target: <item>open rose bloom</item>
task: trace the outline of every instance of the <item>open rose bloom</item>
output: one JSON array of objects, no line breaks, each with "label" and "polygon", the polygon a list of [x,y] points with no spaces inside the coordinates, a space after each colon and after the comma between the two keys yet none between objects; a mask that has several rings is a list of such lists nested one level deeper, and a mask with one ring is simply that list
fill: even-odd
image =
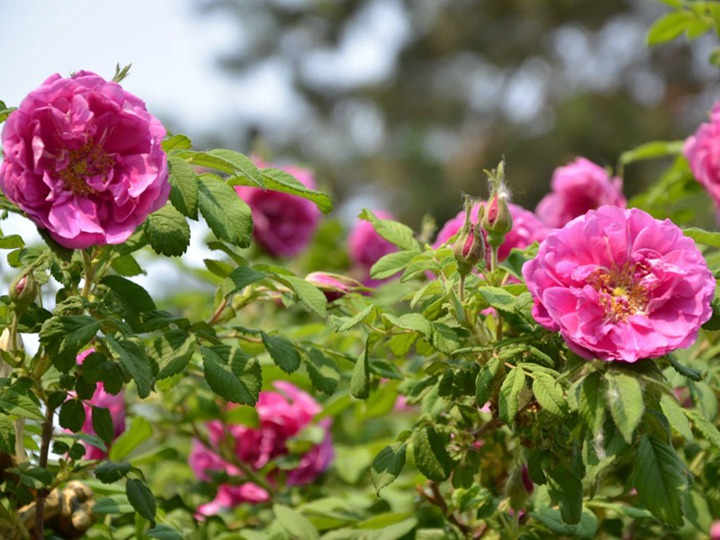
[{"label": "open rose bloom", "polygon": [[696,133],[687,139],[683,148],[684,154],[688,160],[693,174],[711,196],[716,206],[720,208],[720,102],[713,107],[710,122],[701,124]]},{"label": "open rose bloom", "polygon": [[584,158],[577,158],[575,161],[554,171],[551,183],[552,192],[544,197],[537,206],[536,213],[549,227],[556,228],[562,227],[571,220],[603,205],[610,205],[625,208],[627,203],[622,191],[622,180],[618,177],[611,178],[607,171],[598,165]]},{"label": "open rose bloom", "polygon": [[[310,243],[321,218],[321,212],[312,201],[287,193],[246,186],[235,186],[236,193],[251,207],[253,222],[253,239],[271,255],[278,258],[292,257],[302,252]],[[293,176],[309,189],[316,189],[316,183],[310,170],[294,166],[286,166],[280,168]],[[256,159],[256,165],[260,168],[269,167],[266,163]]]},{"label": "open rose bloom", "polygon": [[2,133],[4,161],[0,170],[0,187],[8,199],[17,205],[40,227],[48,230],[53,239],[65,247],[79,249],[101,244],[118,244],[124,242],[150,213],[162,207],[168,199],[170,188],[166,156],[160,145],[166,133],[160,122],[147,111],[142,100],[125,91],[116,83],[106,81],[94,73],[81,71],[67,79],[54,74],[23,100],[18,109],[9,116]]},{"label": "open rose bloom", "polygon": [[535,301],[533,315],[539,323],[550,330],[559,331],[571,349],[584,358],[633,362],[645,358],[660,357],[678,348],[688,347],[695,341],[700,326],[710,318],[715,281],[703,257],[691,239],[683,235],[682,230],[668,220],[660,221],[638,209],[625,210],[615,207],[606,206],[573,220],[563,228],[552,232],[540,246],[537,257],[524,265],[523,274]]},{"label": "open rose bloom", "polygon": [[[224,441],[228,441],[238,460],[257,472],[269,463],[289,454],[287,442],[311,424],[314,416],[321,411],[320,405],[309,395],[288,382],[278,381],[273,384],[279,392],[267,391],[261,392],[256,408],[260,424],[257,429],[241,425],[225,425],[217,420],[207,423],[208,436],[212,449],[195,439],[189,459],[190,466],[200,480],[210,481],[210,471],[225,471],[231,477],[242,479],[244,475],[240,468],[226,461],[215,451]],[[325,432],[323,440],[301,455],[296,467],[286,471],[286,484],[292,486],[309,484],[328,468],[334,458],[331,436],[329,431],[331,419],[327,418],[318,424]],[[198,512],[203,515],[212,515],[224,508],[229,508],[244,502],[254,503],[268,501],[269,495],[264,488],[249,482],[237,485],[229,484],[220,485],[215,500],[198,508]],[[273,482],[272,473],[268,481]]]}]

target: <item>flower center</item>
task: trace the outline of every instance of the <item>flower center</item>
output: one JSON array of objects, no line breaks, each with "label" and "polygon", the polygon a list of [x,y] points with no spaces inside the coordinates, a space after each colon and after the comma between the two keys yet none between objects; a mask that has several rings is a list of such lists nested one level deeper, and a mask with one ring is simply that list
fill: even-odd
[{"label": "flower center", "polygon": [[69,190],[78,195],[86,195],[98,193],[97,191],[88,185],[88,179],[94,177],[99,176],[106,177],[113,165],[113,159],[99,146],[95,145],[91,142],[87,142],[81,148],[69,150],[68,161],[68,166],[59,172],[60,178]]},{"label": "flower center", "polygon": [[588,280],[590,285],[600,294],[599,302],[604,307],[607,317],[614,322],[624,322],[630,315],[639,314],[644,314],[650,299],[649,290],[638,282],[648,271],[642,263],[636,264],[627,264],[622,267],[609,270],[605,268],[599,268],[590,275]]}]

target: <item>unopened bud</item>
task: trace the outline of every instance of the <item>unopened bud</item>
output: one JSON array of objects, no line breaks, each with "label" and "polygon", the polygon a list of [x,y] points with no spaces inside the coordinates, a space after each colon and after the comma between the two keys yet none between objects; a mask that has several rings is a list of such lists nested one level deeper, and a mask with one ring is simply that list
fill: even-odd
[{"label": "unopened bud", "polygon": [[362,284],[357,281],[345,276],[323,272],[311,272],[304,279],[322,291],[328,302],[332,302],[342,297],[356,289],[362,288]]},{"label": "unopened bud", "polygon": [[493,247],[497,248],[503,243],[506,234],[512,230],[513,221],[508,204],[509,194],[504,182],[504,163],[501,162],[497,170],[488,172],[490,187],[490,196],[482,222],[482,226],[488,234],[488,243]]},{"label": "unopened bud", "polygon": [[524,509],[528,498],[532,491],[528,490],[523,475],[523,467],[516,467],[510,474],[506,483],[504,491],[506,496],[510,498],[510,507],[517,511]]},{"label": "unopened bud", "polygon": [[467,199],[465,204],[466,206],[466,218],[463,227],[458,234],[457,238],[453,246],[453,253],[458,265],[458,272],[463,276],[469,274],[477,264],[485,259],[485,240],[480,226],[473,223],[470,216],[473,205],[472,200]]},{"label": "unopened bud", "polygon": [[19,307],[25,307],[34,301],[37,295],[38,289],[37,283],[32,273],[28,273],[20,276],[10,285],[9,295],[12,301]]}]

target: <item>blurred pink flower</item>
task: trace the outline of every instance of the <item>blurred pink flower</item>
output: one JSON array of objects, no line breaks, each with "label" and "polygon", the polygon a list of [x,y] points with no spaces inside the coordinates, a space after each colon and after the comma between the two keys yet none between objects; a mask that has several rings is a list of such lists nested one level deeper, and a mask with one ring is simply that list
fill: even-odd
[{"label": "blurred pink flower", "polygon": [[717,520],[712,523],[710,530],[710,540],[720,540],[720,520]]},{"label": "blurred pink flower", "polygon": [[[288,442],[311,424],[313,417],[322,410],[320,405],[309,395],[288,382],[276,381],[274,385],[278,392],[267,391],[261,392],[256,408],[260,424],[256,429],[241,425],[224,425],[219,421],[212,421],[207,424],[209,440],[214,449],[219,447],[228,436],[234,444],[232,449],[239,460],[257,472],[271,462],[289,454]],[[292,486],[310,484],[329,467],[334,458],[334,454],[330,432],[331,418],[325,418],[318,424],[325,432],[323,440],[301,455],[298,465],[294,468],[286,471],[286,484]],[[216,498],[210,503],[197,509],[202,515],[210,515],[220,509],[234,506],[242,502],[256,503],[266,501],[270,495],[261,487],[249,482],[240,485],[221,485]],[[227,462],[211,449],[194,439],[189,461],[190,466],[200,480],[210,481],[210,471],[225,472],[232,477],[241,478],[245,475],[240,468]],[[272,474],[268,481],[273,482]]]},{"label": "blurred pink flower", "polygon": [[627,203],[622,191],[622,180],[618,177],[611,178],[607,170],[584,158],[577,158],[575,161],[554,171],[551,183],[552,192],[544,197],[537,206],[536,213],[549,227],[556,228],[562,227],[571,220],[603,205],[610,205],[625,208]]},{"label": "blurred pink flower", "polygon": [[[388,280],[374,280],[370,278],[370,270],[375,263],[384,256],[398,250],[397,246],[386,240],[379,235],[369,221],[358,220],[348,236],[348,246],[349,256],[352,262],[361,271],[363,283],[370,287],[375,287]],[[385,220],[394,220],[394,216],[389,212],[382,210],[374,210],[373,212],[377,218]]]},{"label": "blurred pink flower", "polygon": [[686,140],[683,150],[684,154],[688,160],[692,171],[697,180],[701,183],[710,195],[716,206],[720,208],[720,101],[714,105],[711,113],[710,122],[701,124],[695,134]]},{"label": "blurred pink flower", "polygon": [[[83,404],[85,409],[85,420],[81,431],[87,434],[96,435],[92,425],[92,406],[104,408],[108,409],[112,419],[115,439],[124,432],[126,427],[125,420],[126,413],[125,409],[124,394],[123,390],[116,395],[113,395],[105,391],[103,382],[99,382],[93,395],[88,401]],[[86,449],[84,459],[95,460],[106,459],[107,453],[100,449],[92,445],[82,442]],[[82,364],[86,357],[93,353],[95,349],[89,349],[80,353],[77,357],[77,363]]]},{"label": "blurred pink flower", "polygon": [[[547,235],[550,229],[533,213],[516,204],[511,203],[508,205],[513,221],[513,227],[506,235],[503,243],[498,250],[498,257],[500,261],[505,259],[513,248],[523,249],[536,241],[541,242]],[[463,227],[465,219],[465,211],[463,210],[442,226],[432,247],[437,248],[444,244]],[[477,205],[471,213],[471,219],[473,223],[477,223]]]},{"label": "blurred pink flower", "polygon": [[643,358],[659,357],[676,349],[688,347],[695,341],[700,326],[710,318],[712,311],[710,305],[715,289],[715,280],[704,259],[692,240],[684,235],[681,229],[668,220],[660,221],[638,209],[625,210],[609,205],[573,220],[563,228],[552,232],[541,245],[537,257],[524,265],[523,272],[527,285],[535,300],[533,315],[542,326],[554,331],[559,331],[571,349],[584,358],[634,362]]},{"label": "blurred pink flower", "polygon": [[65,247],[79,249],[101,244],[123,243],[148,216],[167,202],[170,191],[166,156],[160,145],[166,131],[158,120],[147,111],[143,102],[116,83],[106,81],[94,73],[80,71],[67,79],[54,74],[24,99],[17,110],[10,114],[2,132],[4,161],[0,169],[0,189],[40,227],[45,228],[56,241]]},{"label": "blurred pink flower", "polygon": [[[303,251],[309,244],[319,223],[321,213],[314,203],[296,195],[253,187],[243,186],[235,186],[236,193],[251,207],[253,222],[253,237],[272,257],[292,257]],[[316,185],[314,177],[309,170],[294,166],[278,167],[292,175],[307,188],[315,189]],[[270,166],[255,158],[256,165],[261,169]]]}]

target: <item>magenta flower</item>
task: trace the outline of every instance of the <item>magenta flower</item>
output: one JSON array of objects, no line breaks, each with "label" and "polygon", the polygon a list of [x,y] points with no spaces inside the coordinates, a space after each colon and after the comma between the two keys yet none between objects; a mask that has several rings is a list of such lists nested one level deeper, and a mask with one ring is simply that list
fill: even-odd
[{"label": "magenta flower", "polygon": [[712,311],[710,305],[715,289],[715,280],[694,242],[669,220],[659,221],[639,209],[624,210],[616,207],[606,206],[573,220],[563,228],[552,232],[540,246],[537,257],[523,265],[523,275],[535,301],[533,316],[543,326],[554,331],[559,331],[571,349],[584,358],[634,362],[643,358],[659,357],[679,348],[689,347],[695,340],[700,326],[710,318]]},{"label": "magenta flower", "polygon": [[710,540],[720,540],[720,520],[717,520],[712,522],[710,532]]},{"label": "magenta flower", "polygon": [[[208,448],[198,441],[194,440],[189,460],[190,466],[199,479],[209,481],[211,471],[226,472],[232,477],[242,479],[244,475],[240,468],[226,461],[214,450],[230,437],[236,458],[257,472],[268,464],[289,454],[288,442],[311,424],[314,416],[321,411],[320,405],[309,395],[288,382],[278,381],[273,384],[278,392],[267,391],[261,392],[256,408],[259,418],[260,426],[256,429],[241,425],[225,425],[218,421],[212,421],[207,424],[209,440],[213,448]],[[330,432],[331,418],[326,418],[318,424],[325,432],[323,440],[300,456],[297,466],[285,472],[287,485],[296,486],[310,484],[328,468],[334,458],[334,454]],[[239,485],[224,484],[220,486],[217,496],[213,501],[199,508],[198,512],[203,515],[211,515],[223,508],[231,507],[243,502],[255,503],[267,500],[270,496],[263,488],[250,482]],[[274,473],[270,474],[269,482],[274,482]]]},{"label": "magenta flower", "polygon": [[94,73],[80,71],[67,80],[54,74],[23,100],[18,109],[9,116],[2,133],[4,161],[0,169],[0,189],[40,227],[45,228],[56,241],[65,247],[79,249],[101,244],[118,244],[124,242],[150,213],[162,207],[168,199],[170,188],[166,156],[161,147],[161,142],[166,133],[160,122],[147,111],[143,102],[116,83],[106,81]]},{"label": "magenta flower", "polygon": [[[506,235],[503,243],[498,250],[498,259],[501,261],[505,259],[513,248],[523,249],[535,242],[544,240],[550,230],[535,214],[515,204],[509,203],[509,208],[513,221],[513,228]],[[446,243],[463,227],[465,219],[465,211],[463,210],[450,220],[446,222],[439,232],[432,247],[437,248]],[[477,220],[477,207],[474,207],[471,213],[471,219],[474,224]]]},{"label": "magenta flower", "polygon": [[577,158],[574,162],[562,167],[557,168],[553,174],[551,185],[552,192],[544,197],[537,206],[536,213],[549,227],[556,228],[562,227],[571,220],[603,205],[611,205],[625,208],[627,203],[622,191],[622,180],[618,177],[611,178],[605,169],[584,158]]},{"label": "magenta flower", "polygon": [[696,178],[710,194],[716,206],[720,207],[720,101],[712,109],[710,123],[702,123],[695,134],[687,139],[684,145],[683,152],[689,162],[691,170]]},{"label": "magenta flower", "polygon": [[[398,250],[397,246],[386,240],[379,235],[369,221],[358,220],[355,224],[348,237],[348,251],[351,261],[360,271],[363,283],[370,287],[375,287],[388,280],[377,281],[370,278],[370,270],[375,263],[384,256]],[[378,219],[393,220],[393,215],[389,212],[382,210],[372,211]]]},{"label": "magenta flower", "polygon": [[332,302],[360,288],[364,288],[362,284],[351,278],[337,274],[317,271],[309,274],[305,277],[306,281],[312,284],[323,292],[328,302]]},{"label": "magenta flower", "polygon": [[[321,213],[313,202],[291,194],[245,186],[235,186],[236,193],[251,207],[253,222],[253,237],[272,257],[292,257],[303,251],[311,241],[320,220]],[[306,187],[312,190],[316,188],[314,177],[309,170],[294,166],[280,167],[299,180]],[[261,168],[268,167],[266,163],[256,159],[256,165]]]},{"label": "magenta flower", "polygon": [[[125,420],[126,413],[125,409],[124,394],[121,390],[116,396],[105,391],[103,382],[99,382],[93,395],[88,401],[84,403],[85,415],[85,419],[81,432],[92,435],[96,434],[92,425],[92,406],[106,408],[109,410],[112,420],[114,431],[114,439],[124,432],[126,427]],[[86,449],[85,459],[94,460],[106,459],[107,455],[103,450],[92,445],[82,442]],[[86,357],[95,351],[93,349],[89,349],[78,354],[77,359],[77,364],[82,364]]]}]

